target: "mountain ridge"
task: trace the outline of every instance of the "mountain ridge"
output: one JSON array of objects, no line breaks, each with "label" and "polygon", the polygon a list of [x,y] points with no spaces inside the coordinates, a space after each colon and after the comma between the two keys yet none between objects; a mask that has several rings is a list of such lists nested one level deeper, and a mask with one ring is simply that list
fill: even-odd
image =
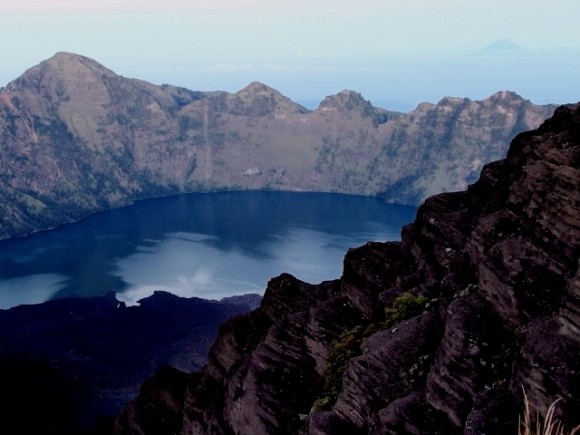
[{"label": "mountain ridge", "polygon": [[342,91],[323,100],[316,110],[308,110],[264,84],[254,82],[236,93],[194,91],[169,85],[158,85],[119,76],[97,62],[83,56],[62,52],[32,68],[0,90],[0,239],[22,235],[80,219],[95,211],[126,205],[140,199],[183,192],[252,189],[336,192],[380,197],[386,201],[418,206],[429,194],[462,189],[474,181],[483,164],[503,156],[508,141],[516,133],[535,127],[555,110],[553,105],[538,106],[510,92],[478,101],[446,98],[433,105],[422,104],[407,114],[375,107],[355,91]]}]

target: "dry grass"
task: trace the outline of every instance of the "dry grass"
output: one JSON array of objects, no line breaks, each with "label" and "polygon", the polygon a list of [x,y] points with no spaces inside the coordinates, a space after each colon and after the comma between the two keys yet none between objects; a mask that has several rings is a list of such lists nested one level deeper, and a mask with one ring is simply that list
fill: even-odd
[{"label": "dry grass", "polygon": [[536,415],[535,422],[532,422],[530,415],[528,400],[524,390],[524,419],[519,421],[519,435],[572,435],[580,432],[580,425],[568,431],[554,415],[557,402],[561,399],[558,399],[552,403],[548,409],[546,414],[543,419],[540,415]]}]

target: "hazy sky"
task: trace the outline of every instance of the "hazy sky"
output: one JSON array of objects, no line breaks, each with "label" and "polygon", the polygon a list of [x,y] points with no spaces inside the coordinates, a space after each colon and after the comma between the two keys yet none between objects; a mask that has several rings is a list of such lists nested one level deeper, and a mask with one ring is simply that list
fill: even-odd
[{"label": "hazy sky", "polygon": [[[436,102],[447,95],[480,99],[500,90],[512,90],[536,103],[580,101],[580,31],[578,26],[580,0],[236,0],[0,0],[0,88],[57,51],[68,51],[91,57],[121,75],[160,83],[171,83],[192,89],[237,91],[256,79],[276,88],[296,101],[319,100],[343,89],[355,89],[376,104],[411,108],[421,101]],[[484,49],[499,40],[508,40],[517,45],[502,49]]]}]

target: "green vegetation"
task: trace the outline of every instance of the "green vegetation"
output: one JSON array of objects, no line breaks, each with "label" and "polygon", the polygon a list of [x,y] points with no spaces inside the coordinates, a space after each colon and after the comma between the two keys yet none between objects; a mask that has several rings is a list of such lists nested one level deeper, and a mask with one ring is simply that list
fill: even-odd
[{"label": "green vegetation", "polygon": [[343,334],[334,344],[327,355],[325,375],[325,381],[323,393],[314,403],[312,409],[313,411],[326,408],[327,406],[331,406],[335,403],[342,388],[342,380],[350,359],[360,355],[362,342],[365,337],[364,334],[365,328],[359,326]]},{"label": "green vegetation", "polygon": [[391,326],[418,315],[424,311],[430,301],[428,298],[423,295],[416,296],[410,293],[405,293],[395,299],[392,306],[385,309],[387,327]]},{"label": "green vegetation", "polygon": [[[312,412],[328,409],[335,403],[342,388],[342,381],[350,360],[362,354],[361,346],[365,339],[377,332],[388,329],[403,321],[419,315],[429,307],[432,301],[423,295],[414,295],[410,293],[404,293],[393,301],[393,304],[385,309],[386,320],[382,322],[359,325],[343,334],[331,347],[326,359],[326,367],[324,375],[324,385],[322,393],[314,402],[311,409]],[[415,371],[419,372],[424,361],[420,361]]]}]

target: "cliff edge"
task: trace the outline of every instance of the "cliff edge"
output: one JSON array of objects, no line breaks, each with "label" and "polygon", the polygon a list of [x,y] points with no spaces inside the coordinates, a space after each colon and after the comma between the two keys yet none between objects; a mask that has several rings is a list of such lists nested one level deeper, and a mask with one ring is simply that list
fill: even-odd
[{"label": "cliff edge", "polygon": [[[512,142],[506,159],[484,166],[479,180],[464,192],[433,195],[419,208],[415,222],[404,228],[401,242],[370,242],[345,254],[343,277],[316,285],[307,284],[285,274],[270,280],[260,308],[223,324],[203,371],[190,374],[183,403],[166,407],[160,397],[165,387],[160,379],[154,391],[145,389],[116,421],[117,434],[133,433],[232,434],[274,434],[297,433],[318,434],[454,434],[517,433],[518,416],[522,413],[523,388],[528,396],[532,415],[543,412],[558,398],[556,414],[567,426],[580,424],[580,332],[580,104],[563,106],[536,130],[517,135]],[[168,429],[152,417],[156,413],[181,423]]]}]

